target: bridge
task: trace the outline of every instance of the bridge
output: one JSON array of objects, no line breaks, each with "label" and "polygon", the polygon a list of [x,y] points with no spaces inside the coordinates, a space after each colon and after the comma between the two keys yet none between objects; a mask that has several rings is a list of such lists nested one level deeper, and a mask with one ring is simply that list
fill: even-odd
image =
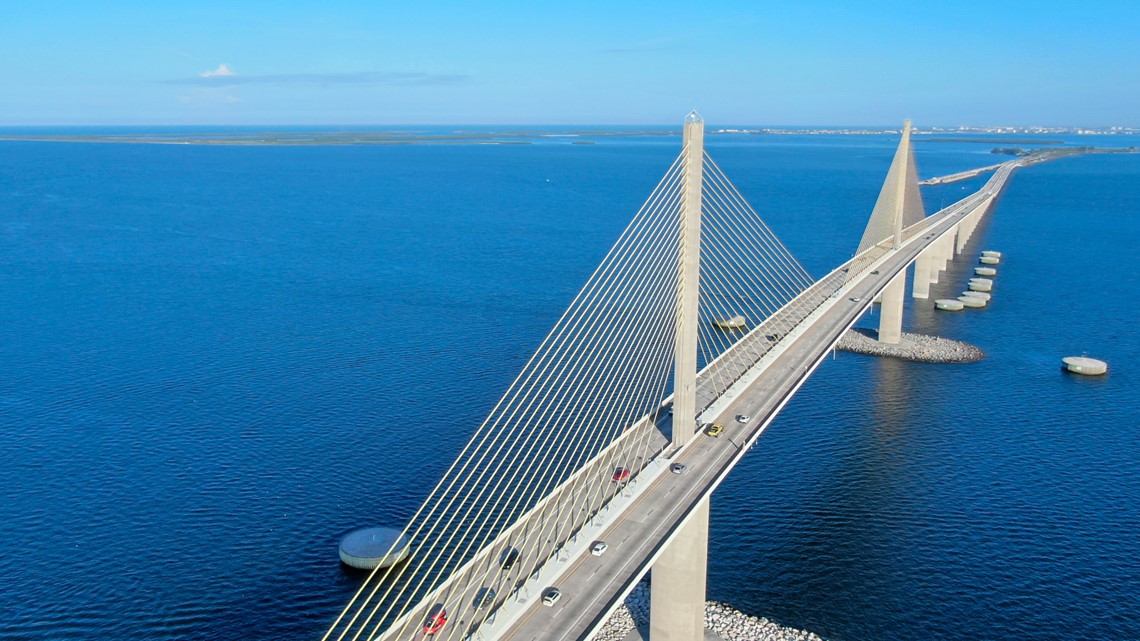
[{"label": "bridge", "polygon": [[919,182],[919,186],[927,186],[944,184],[948,184],[965,180],[975,177],[984,173],[994,171],[1002,167],[1003,163],[998,163],[992,165],[971,169],[942,176],[934,177]]},{"label": "bridge", "polygon": [[911,296],[924,299],[955,254],[959,253],[1021,160],[1002,163],[979,191],[927,217],[923,209],[908,122],[854,257],[821,278],[811,278],[703,149],[703,122],[695,112],[685,119],[682,151],[596,271],[413,517],[389,553],[407,553],[407,561],[375,570],[329,628],[322,641],[422,639],[512,641],[589,639],[641,578],[652,569],[650,638],[654,641],[703,640],[709,497],[841,338],[877,299],[881,307],[878,340],[892,344],[900,341],[908,267],[915,265]]}]

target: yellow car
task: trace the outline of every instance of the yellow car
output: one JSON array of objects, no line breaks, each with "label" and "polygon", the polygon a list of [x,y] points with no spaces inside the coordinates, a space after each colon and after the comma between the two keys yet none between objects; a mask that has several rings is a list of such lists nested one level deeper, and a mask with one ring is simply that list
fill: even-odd
[{"label": "yellow car", "polygon": [[719,437],[722,432],[723,432],[724,428],[721,424],[709,424],[705,429],[705,433],[709,436],[715,437]]}]

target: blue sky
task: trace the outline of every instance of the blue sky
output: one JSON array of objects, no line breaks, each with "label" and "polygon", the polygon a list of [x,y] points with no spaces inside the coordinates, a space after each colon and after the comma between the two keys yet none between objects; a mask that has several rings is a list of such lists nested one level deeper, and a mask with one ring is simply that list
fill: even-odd
[{"label": "blue sky", "polygon": [[676,124],[694,107],[713,123],[752,125],[897,125],[906,116],[920,125],[1027,125],[1140,126],[1140,2],[946,2],[779,2],[397,2],[198,2],[194,3],[16,0],[0,16],[0,56],[5,78],[0,95],[0,125],[107,124]]}]

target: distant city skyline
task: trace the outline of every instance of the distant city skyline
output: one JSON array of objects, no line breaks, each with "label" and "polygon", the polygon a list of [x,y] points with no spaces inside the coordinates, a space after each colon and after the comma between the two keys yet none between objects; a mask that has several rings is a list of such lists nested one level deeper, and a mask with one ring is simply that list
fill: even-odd
[{"label": "distant city skyline", "polygon": [[332,7],[286,2],[197,3],[191,6],[145,5],[110,0],[96,5],[48,0],[7,8],[0,24],[0,55],[8,78],[0,95],[0,125],[391,125],[506,124],[653,125],[677,123],[694,107],[711,123],[784,126],[852,125],[895,128],[908,116],[919,126],[1140,128],[1140,48],[1136,37],[1140,8],[1131,3],[1102,1],[1053,5],[1016,1],[996,4],[968,1],[940,9],[914,2],[810,3],[658,2],[650,12],[640,5],[589,1],[556,6],[502,1],[494,4],[341,2]]}]

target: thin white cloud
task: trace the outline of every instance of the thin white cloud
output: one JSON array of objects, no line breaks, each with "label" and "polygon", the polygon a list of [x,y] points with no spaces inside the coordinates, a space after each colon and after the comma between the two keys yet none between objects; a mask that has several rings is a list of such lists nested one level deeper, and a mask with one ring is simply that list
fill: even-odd
[{"label": "thin white cloud", "polygon": [[215,70],[202,73],[195,77],[161,81],[170,84],[183,84],[214,87],[220,87],[250,84],[361,84],[403,86],[427,86],[460,83],[467,80],[467,76],[462,74],[441,74],[418,72],[367,72],[345,73],[303,73],[252,75],[239,75],[229,69],[227,65],[223,64]]},{"label": "thin white cloud", "polygon": [[203,78],[232,77],[238,75],[230,69],[226,63],[221,63],[216,69],[200,73],[199,77]]}]

